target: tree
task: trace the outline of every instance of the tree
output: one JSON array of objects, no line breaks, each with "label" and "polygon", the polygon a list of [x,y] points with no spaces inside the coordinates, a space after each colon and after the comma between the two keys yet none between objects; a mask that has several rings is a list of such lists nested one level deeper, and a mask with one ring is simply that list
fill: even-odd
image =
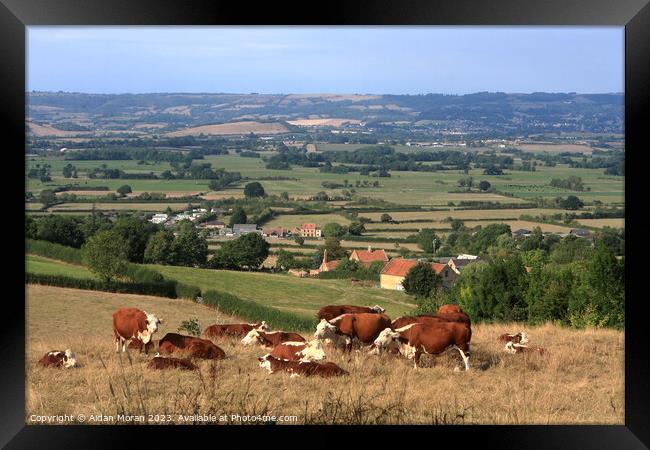
[{"label": "tree", "polygon": [[270,247],[269,243],[258,233],[249,233],[232,241],[225,242],[219,250],[218,249],[209,264],[213,268],[234,269],[238,270],[245,269],[257,269],[268,256],[268,251]]},{"label": "tree", "polygon": [[393,221],[392,217],[389,214],[385,213],[383,214],[382,214],[380,218],[381,222],[385,223],[389,223]]},{"label": "tree", "polygon": [[89,238],[82,248],[82,259],[90,271],[98,276],[108,284],[116,277],[125,275],[128,267],[127,254],[127,250],[128,243],[118,234],[112,231],[101,231]]},{"label": "tree", "polygon": [[174,264],[179,265],[192,267],[204,265],[207,261],[208,249],[207,239],[197,231],[193,224],[186,222],[181,224],[179,232],[172,245],[172,252],[174,259]]},{"label": "tree", "polygon": [[154,233],[160,230],[160,226],[149,222],[139,217],[132,216],[120,217],[113,225],[112,230],[122,237],[127,243],[127,257],[130,262],[142,263],[144,259],[144,252],[150,237]]},{"label": "tree", "polygon": [[298,235],[294,237],[294,241],[300,246],[302,246],[304,244],[305,240],[302,236]]},{"label": "tree", "polygon": [[277,258],[275,268],[282,270],[287,270],[296,267],[296,261],[294,255],[290,252],[283,249],[280,249],[277,254]]},{"label": "tree", "polygon": [[322,228],[322,233],[324,237],[328,237],[332,236],[336,237],[340,237],[344,235],[346,230],[340,224],[335,222],[325,224]]},{"label": "tree", "polygon": [[426,252],[433,252],[433,244],[435,240],[436,249],[440,248],[442,242],[433,229],[425,229],[427,228],[419,230],[421,231],[415,235],[416,242],[419,248]]},{"label": "tree", "polygon": [[287,192],[283,192],[280,194],[280,198],[285,201],[289,201],[289,193]]},{"label": "tree", "polygon": [[509,225],[500,223],[497,223],[488,225],[475,233],[472,237],[472,241],[469,249],[475,254],[479,254],[485,252],[489,247],[495,243],[498,237],[503,234],[511,235],[511,230]]},{"label": "tree", "polygon": [[42,203],[44,207],[48,207],[57,203],[58,201],[57,197],[53,190],[47,189],[46,190],[42,190],[40,193],[39,199],[41,203]]},{"label": "tree", "polygon": [[36,225],[36,237],[37,239],[72,247],[80,248],[86,239],[79,223],[74,217],[55,215],[48,215],[39,219]]},{"label": "tree", "polygon": [[464,221],[463,221],[459,219],[452,219],[451,222],[451,227],[453,231],[457,232],[463,229],[464,227]]},{"label": "tree", "polygon": [[415,296],[417,298],[426,298],[440,286],[442,282],[442,278],[435,272],[430,263],[426,262],[419,262],[416,266],[412,267],[407,273],[402,283],[404,289],[407,294]]},{"label": "tree", "polygon": [[254,198],[263,197],[266,195],[263,186],[258,182],[254,182],[245,184],[244,193],[247,198]]},{"label": "tree", "polygon": [[132,193],[132,190],[130,186],[128,185],[122,185],[115,191],[123,197],[127,195],[125,194]]},{"label": "tree", "polygon": [[234,214],[230,217],[229,226],[231,228],[236,224],[245,224],[247,220],[247,217],[245,212],[243,208],[242,207],[238,207],[233,213]]},{"label": "tree", "polygon": [[577,210],[583,207],[584,203],[577,197],[572,195],[570,195],[565,199],[561,199],[559,203],[562,208],[570,210]]},{"label": "tree", "polygon": [[479,183],[479,189],[482,191],[487,191],[491,188],[491,184],[487,181],[484,180]]},{"label": "tree", "polygon": [[144,252],[144,262],[158,264],[174,264],[175,259],[174,254],[174,235],[169,231],[161,231],[156,233],[155,233],[150,237]]},{"label": "tree", "polygon": [[485,175],[494,175],[496,176],[503,175],[503,171],[500,167],[493,165],[491,165],[485,169],[483,173]]},{"label": "tree", "polygon": [[322,257],[324,253],[324,249],[328,251],[328,259],[329,261],[341,258],[347,256],[345,249],[341,246],[340,241],[337,237],[327,237],[323,246],[319,246],[318,250],[322,261]]},{"label": "tree", "polygon": [[364,224],[360,222],[352,222],[348,227],[348,233],[352,235],[360,235],[364,232],[366,231],[365,228]]}]

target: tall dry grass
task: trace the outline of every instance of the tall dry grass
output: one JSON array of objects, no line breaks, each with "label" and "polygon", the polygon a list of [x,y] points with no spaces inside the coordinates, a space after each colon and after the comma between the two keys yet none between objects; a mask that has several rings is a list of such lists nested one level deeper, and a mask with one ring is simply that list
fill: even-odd
[{"label": "tall dry grass", "polygon": [[[170,414],[174,423],[189,423],[178,419],[178,414],[249,415],[295,415],[299,424],[624,424],[624,384],[623,333],[615,330],[569,330],[550,325],[525,328],[531,337],[531,344],[547,349],[547,355],[509,355],[495,338],[503,333],[520,331],[518,324],[474,325],[469,373],[453,371],[461,362],[457,351],[437,357],[425,356],[422,361],[426,367],[414,369],[413,362],[387,355],[372,356],[362,352],[346,353],[330,350],[326,357],[348,371],[351,375],[332,379],[291,377],[283,373],[271,375],[258,367],[257,357],[266,353],[265,349],[245,347],[234,339],[214,341],[226,351],[227,359],[218,362],[198,360],[199,372],[146,370],[149,357],[137,353],[117,354],[111,340],[111,327],[84,330],[83,326],[57,326],[57,321],[30,323],[30,317],[44,317],[47,310],[68,305],[64,314],[78,322],[94,323],[99,319],[88,317],[87,301],[64,299],[80,291],[38,286],[30,289],[28,304],[27,390],[26,422],[32,414],[53,415],[74,414],[133,415]],[[80,367],[68,370],[44,369],[35,363],[48,350],[68,347],[76,351]],[[187,318],[192,303],[167,299],[174,304],[160,304],[170,318],[159,336],[178,327],[175,321]],[[145,304],[152,299],[107,294],[100,309],[110,310],[116,303]],[[216,321],[229,320],[224,317],[211,317]]]}]

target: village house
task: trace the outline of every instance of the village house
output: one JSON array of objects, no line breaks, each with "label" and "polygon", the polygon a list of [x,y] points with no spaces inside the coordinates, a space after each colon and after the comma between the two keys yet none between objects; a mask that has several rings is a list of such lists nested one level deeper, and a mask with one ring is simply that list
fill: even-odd
[{"label": "village house", "polygon": [[284,237],[289,235],[290,234],[290,230],[286,228],[280,227],[276,227],[274,228],[264,228],[262,231],[262,235],[266,237]]},{"label": "village house", "polygon": [[300,226],[299,232],[300,236],[305,237],[321,237],[321,229],[317,227],[315,223],[305,223]]},{"label": "village house", "polygon": [[584,238],[593,241],[594,238],[592,233],[588,230],[584,229],[571,229],[568,233],[577,237]]},{"label": "village house", "polygon": [[232,230],[233,234],[237,237],[245,235],[251,233],[260,233],[261,235],[261,231],[257,229],[257,225],[255,224],[234,224]]},{"label": "village house", "polygon": [[168,215],[166,214],[154,214],[152,218],[149,221],[155,224],[164,224],[168,219]]},{"label": "village house", "polygon": [[328,259],[328,252],[325,248],[323,256],[323,260],[316,274],[320,272],[325,272],[330,271],[335,269],[336,267],[340,262],[340,260],[336,260],[330,261]]},{"label": "village house", "polygon": [[[417,259],[392,258],[386,265],[380,274],[380,287],[384,289],[397,290],[401,291],[405,289],[402,284],[409,270],[419,263]],[[449,266],[443,263],[430,263],[435,272],[442,277],[442,286],[449,289],[453,284],[457,276],[456,272]]]},{"label": "village house", "polygon": [[384,250],[382,249],[373,251],[369,245],[367,250],[354,250],[348,259],[358,261],[360,265],[367,268],[374,262],[380,262],[385,265],[389,260]]},{"label": "village house", "polygon": [[[447,265],[452,268],[452,269],[456,274],[460,274],[463,268],[470,264],[477,262],[481,260],[481,258],[477,256],[469,255],[459,255],[459,257],[455,257],[449,258]],[[472,258],[468,258],[467,256],[473,256]],[[466,256],[464,257],[461,258],[461,256]]]}]

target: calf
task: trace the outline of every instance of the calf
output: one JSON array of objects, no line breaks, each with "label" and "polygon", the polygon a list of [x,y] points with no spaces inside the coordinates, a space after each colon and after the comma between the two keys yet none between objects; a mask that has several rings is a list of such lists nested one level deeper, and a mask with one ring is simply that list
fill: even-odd
[{"label": "calf", "polygon": [[149,352],[153,350],[155,345],[153,340],[151,340],[145,344],[140,340],[138,339],[132,339],[129,343],[127,347],[129,349],[133,349],[138,350],[141,352],[145,351],[144,352],[145,354],[149,354]]},{"label": "calf", "polygon": [[330,362],[326,363],[322,363],[298,361],[290,361],[279,359],[267,354],[257,359],[260,361],[260,367],[268,370],[272,374],[278,371],[285,371],[291,374],[291,377],[317,375],[323,377],[331,377],[335,376],[348,375],[349,373],[334,363]]},{"label": "calf", "polygon": [[331,320],[343,314],[360,313],[371,313],[380,314],[385,312],[385,309],[378,305],[371,307],[365,307],[349,305],[329,305],[322,308],[318,311],[317,318],[320,320]]},{"label": "calf", "polygon": [[457,322],[441,322],[428,324],[414,323],[395,330],[388,328],[384,329],[373,343],[377,347],[388,347],[396,343],[400,353],[410,359],[414,359],[415,366],[417,369],[421,354],[425,353],[435,355],[440,354],[449,349],[458,349],[465,365],[465,370],[469,370],[469,354],[470,328],[465,324]]},{"label": "calf", "polygon": [[318,340],[314,340],[309,342],[284,342],[278,345],[271,351],[270,355],[278,359],[293,361],[319,361],[325,358],[325,354],[322,348],[321,342]]},{"label": "calf", "polygon": [[266,347],[271,347],[273,348],[282,343],[290,341],[295,342],[306,342],[305,338],[296,333],[280,331],[271,332],[267,333],[253,329],[240,341],[245,345],[253,345],[258,343]]},{"label": "calf", "polygon": [[512,354],[527,353],[535,352],[543,355],[547,353],[545,349],[540,347],[530,347],[510,341],[506,343],[504,350],[508,353]]},{"label": "calf", "polygon": [[219,337],[223,336],[236,337],[243,337],[254,329],[261,331],[268,332],[270,329],[265,321],[252,324],[247,323],[233,324],[218,324],[212,325],[206,328],[202,334],[206,337]]},{"label": "calf", "polygon": [[39,364],[45,367],[64,368],[73,368],[76,364],[76,356],[69,348],[64,351],[51,351],[47,353],[39,360]]},{"label": "calf", "polygon": [[515,344],[525,344],[529,342],[528,335],[523,331],[516,334],[503,334],[499,336],[498,340],[501,342],[511,342]]},{"label": "calf", "polygon": [[175,333],[167,333],[159,342],[159,353],[166,355],[174,353],[179,354],[185,354],[192,358],[211,359],[225,359],[225,352],[211,341],[190,336],[186,336]]},{"label": "calf", "polygon": [[362,313],[354,314],[344,314],[329,321],[323,319],[317,326],[314,336],[317,339],[328,339],[334,342],[337,346],[343,344],[349,352],[352,348],[353,343],[370,344],[376,339],[383,329],[390,327],[390,319],[385,314]]},{"label": "calf", "polygon": [[167,369],[195,370],[200,369],[196,365],[192,363],[190,359],[182,359],[171,357],[163,357],[156,355],[149,363],[147,367],[154,370]]}]

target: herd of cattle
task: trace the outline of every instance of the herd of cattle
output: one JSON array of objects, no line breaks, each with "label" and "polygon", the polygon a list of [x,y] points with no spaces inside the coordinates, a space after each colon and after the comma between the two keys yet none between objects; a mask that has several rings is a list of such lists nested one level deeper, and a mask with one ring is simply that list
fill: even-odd
[{"label": "herd of cattle", "polygon": [[[258,358],[260,368],[273,373],[282,371],[290,373],[292,377],[317,375],[325,377],[344,375],[349,373],[333,362],[320,362],[326,358],[325,348],[341,348],[350,352],[354,346],[370,349],[369,354],[376,355],[384,352],[412,359],[417,369],[422,354],[438,355],[450,349],[459,350],[465,369],[469,371],[470,343],[472,334],[470,318],[456,305],[444,305],[433,315],[404,316],[391,321],[381,306],[363,307],[344,305],[330,305],[320,309],[318,313],[319,322],[312,340],[308,341],[300,334],[282,331],[271,331],[266,323],[215,324],[206,328],[203,333],[204,338],[168,333],[157,342],[158,351],[147,366],[151,369],[167,369],[198,370],[190,358],[207,359],[225,359],[226,353],[212,341],[222,338],[239,338],[244,346],[259,345],[271,351]],[[116,352],[125,352],[127,347],[148,354],[154,350],[153,336],[162,322],[157,316],[135,308],[121,308],[113,314],[113,329]],[[529,336],[523,332],[498,336],[498,340],[505,343],[504,351],[514,354],[534,351],[544,355],[545,350],[537,347],[528,347]],[[44,355],[39,362],[46,367],[70,368],[76,365],[76,356],[70,349],[63,351],[51,351]]]}]

